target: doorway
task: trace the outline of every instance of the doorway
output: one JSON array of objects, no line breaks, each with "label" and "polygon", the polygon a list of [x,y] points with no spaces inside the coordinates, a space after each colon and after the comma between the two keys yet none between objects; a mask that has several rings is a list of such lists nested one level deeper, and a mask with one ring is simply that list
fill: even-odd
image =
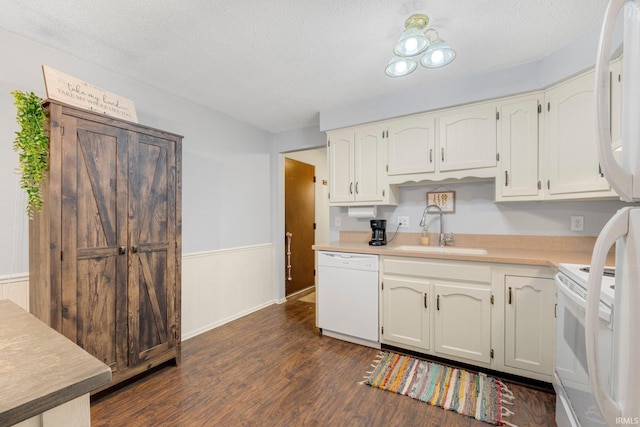
[{"label": "doorway", "polygon": [[289,296],[315,285],[315,256],[312,246],[315,242],[315,166],[285,157],[285,296]]}]

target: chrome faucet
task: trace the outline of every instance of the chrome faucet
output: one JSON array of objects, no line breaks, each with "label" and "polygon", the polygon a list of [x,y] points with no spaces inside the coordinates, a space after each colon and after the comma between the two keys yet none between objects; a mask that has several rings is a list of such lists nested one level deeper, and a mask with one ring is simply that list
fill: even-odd
[{"label": "chrome faucet", "polygon": [[422,218],[420,222],[420,226],[424,229],[426,222],[426,217],[429,212],[430,208],[436,208],[438,212],[439,216],[440,229],[439,240],[439,246],[444,247],[446,243],[453,242],[454,237],[452,232],[448,236],[444,234],[443,221],[443,214],[442,210],[440,206],[433,204],[429,204],[423,212]]}]

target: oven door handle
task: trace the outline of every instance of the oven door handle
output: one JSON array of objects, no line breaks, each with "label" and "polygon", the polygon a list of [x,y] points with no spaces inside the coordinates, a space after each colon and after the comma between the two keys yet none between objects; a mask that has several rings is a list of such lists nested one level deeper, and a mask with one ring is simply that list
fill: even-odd
[{"label": "oven door handle", "polygon": [[585,312],[585,336],[588,373],[590,380],[592,394],[605,420],[612,420],[621,416],[621,409],[618,403],[613,400],[603,385],[599,356],[598,317],[602,280],[605,262],[608,252],[618,239],[626,235],[629,227],[629,212],[631,208],[627,207],[619,210],[607,223],[598,237],[594,246],[587,289],[587,306]]}]

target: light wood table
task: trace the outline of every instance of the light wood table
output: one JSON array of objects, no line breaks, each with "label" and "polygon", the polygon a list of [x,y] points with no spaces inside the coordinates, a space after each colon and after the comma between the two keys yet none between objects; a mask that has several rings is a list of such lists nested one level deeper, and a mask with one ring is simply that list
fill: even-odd
[{"label": "light wood table", "polygon": [[39,426],[47,427],[58,426],[90,426],[89,392],[111,382],[111,371],[109,367],[92,356],[75,344],[9,300],[0,300],[0,425]]}]

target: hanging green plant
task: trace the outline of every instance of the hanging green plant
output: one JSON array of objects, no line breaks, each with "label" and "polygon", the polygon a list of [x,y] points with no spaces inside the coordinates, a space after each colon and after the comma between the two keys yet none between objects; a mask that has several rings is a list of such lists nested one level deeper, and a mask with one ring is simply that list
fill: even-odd
[{"label": "hanging green plant", "polygon": [[45,176],[48,169],[48,161],[49,141],[47,129],[47,117],[42,105],[43,100],[32,92],[26,93],[16,90],[11,93],[15,99],[14,104],[17,109],[16,120],[20,126],[21,130],[16,132],[16,137],[13,143],[13,148],[19,155],[19,164],[22,175],[20,183],[27,195],[26,213],[29,218],[33,218],[33,214],[41,209],[43,202],[40,185]]}]

